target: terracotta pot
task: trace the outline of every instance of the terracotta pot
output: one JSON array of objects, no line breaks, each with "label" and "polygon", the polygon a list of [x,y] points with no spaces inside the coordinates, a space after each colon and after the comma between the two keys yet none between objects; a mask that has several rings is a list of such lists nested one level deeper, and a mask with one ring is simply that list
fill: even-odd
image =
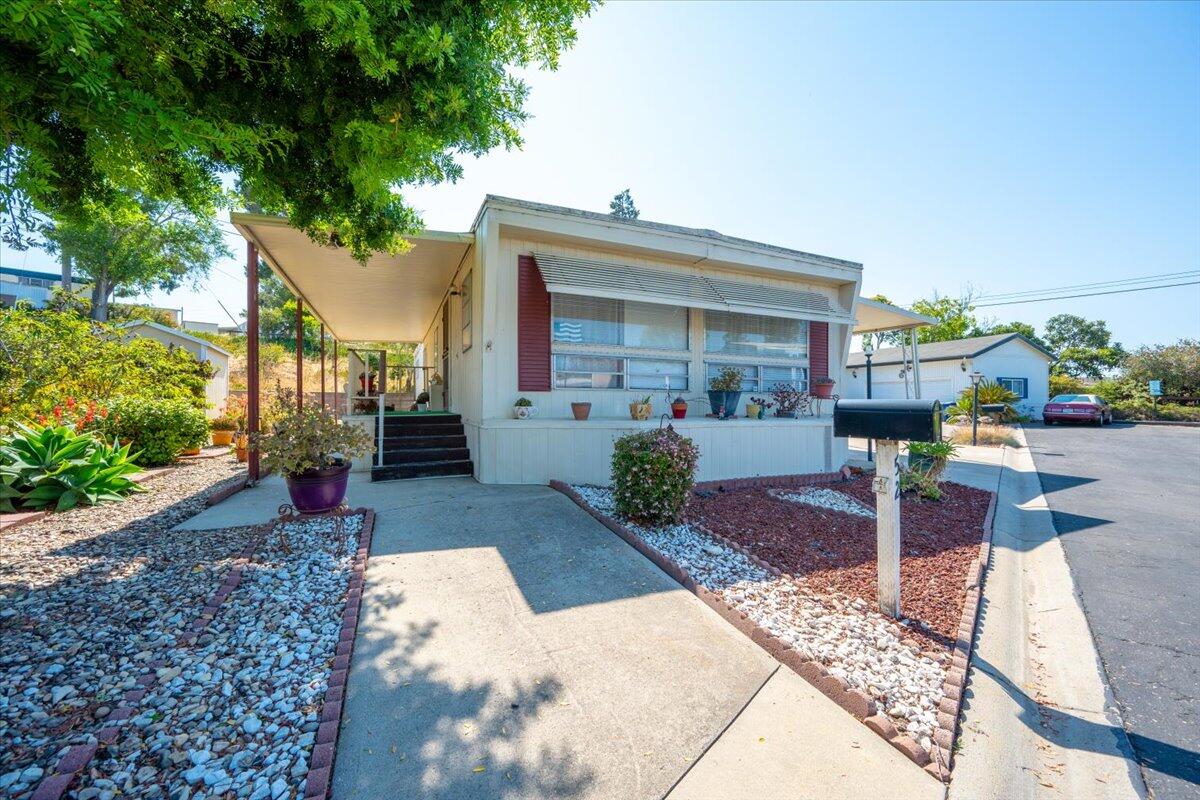
[{"label": "terracotta pot", "polygon": [[832,397],[833,388],[835,384],[832,382],[823,383],[815,382],[812,386],[812,396],[817,398],[828,399]]},{"label": "terracotta pot", "polygon": [[587,420],[590,414],[591,406],[591,402],[572,402],[571,405],[572,412],[576,420]]},{"label": "terracotta pot", "polygon": [[237,460],[242,463],[248,462],[248,436],[243,433],[235,435],[235,447]]},{"label": "terracotta pot", "polygon": [[762,409],[760,405],[753,403],[748,403],[746,406],[746,418],[755,419],[759,418]]},{"label": "terracotta pot", "polygon": [[630,403],[629,407],[631,418],[639,421],[649,419],[652,412],[652,406],[648,403]]},{"label": "terracotta pot", "polygon": [[324,468],[310,469],[298,474],[286,476],[286,483],[294,506],[299,513],[314,514],[329,511],[339,506],[345,498],[351,464],[347,463]]},{"label": "terracotta pot", "polygon": [[248,448],[240,447],[236,449],[236,457],[239,463],[244,463],[248,462]]},{"label": "terracotta pot", "polygon": [[195,447],[193,448],[185,449],[180,452],[180,456],[195,456],[199,455],[201,451],[201,447]]},{"label": "terracotta pot", "polygon": [[671,407],[672,411],[672,415],[674,419],[685,419],[688,408],[687,403],[683,402],[684,403],[672,403]]},{"label": "terracotta pot", "polygon": [[232,443],[233,437],[235,432],[231,430],[215,430],[211,432],[212,442],[214,446],[228,446]]}]

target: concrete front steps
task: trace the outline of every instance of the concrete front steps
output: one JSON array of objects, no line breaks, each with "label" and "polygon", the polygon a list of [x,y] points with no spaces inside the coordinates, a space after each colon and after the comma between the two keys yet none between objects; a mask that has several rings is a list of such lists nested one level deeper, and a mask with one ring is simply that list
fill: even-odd
[{"label": "concrete front steps", "polygon": [[383,466],[372,466],[372,481],[454,475],[472,475],[473,469],[460,414],[415,414],[384,417]]}]

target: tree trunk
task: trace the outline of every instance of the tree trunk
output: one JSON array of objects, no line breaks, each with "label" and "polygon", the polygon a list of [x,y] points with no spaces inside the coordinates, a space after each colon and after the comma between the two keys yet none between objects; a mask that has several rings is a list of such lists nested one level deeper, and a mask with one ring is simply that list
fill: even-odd
[{"label": "tree trunk", "polygon": [[108,321],[109,303],[109,297],[112,287],[105,273],[97,276],[93,287],[91,300],[92,300],[91,316],[93,320],[104,322]]},{"label": "tree trunk", "polygon": [[61,286],[64,291],[68,293],[72,292],[72,265],[71,258],[64,246],[61,250]]}]

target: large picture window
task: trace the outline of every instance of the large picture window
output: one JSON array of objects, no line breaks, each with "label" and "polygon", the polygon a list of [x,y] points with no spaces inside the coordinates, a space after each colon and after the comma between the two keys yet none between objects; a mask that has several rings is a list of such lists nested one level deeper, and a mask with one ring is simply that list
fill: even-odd
[{"label": "large picture window", "polygon": [[688,361],[682,360],[666,360],[611,356],[575,354],[556,354],[554,358],[554,388],[589,389],[604,389],[665,390],[669,384],[671,391],[685,392],[689,387]]},{"label": "large picture window", "polygon": [[791,318],[744,314],[711,310],[705,312],[705,353],[776,359],[805,359],[808,354],[808,326],[806,321]]},{"label": "large picture window", "polygon": [[639,302],[571,295],[556,295],[552,299],[552,336],[555,343],[684,351],[688,349],[688,313],[686,308]]}]

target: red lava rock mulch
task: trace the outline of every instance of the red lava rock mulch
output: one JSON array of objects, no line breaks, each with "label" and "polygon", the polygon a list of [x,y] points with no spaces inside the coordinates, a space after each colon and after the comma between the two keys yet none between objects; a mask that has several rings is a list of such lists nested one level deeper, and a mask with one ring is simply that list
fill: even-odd
[{"label": "red lava rock mulch", "polygon": [[[816,593],[838,592],[860,598],[874,606],[877,601],[876,560],[876,524],[874,519],[776,498],[763,487],[692,496],[686,517],[737,543],[770,564],[804,582]],[[912,632],[937,649],[950,649],[956,637],[966,595],[965,576],[979,553],[981,530],[991,499],[989,492],[944,481],[942,501],[919,501],[904,495],[901,502],[901,610],[904,616],[929,627],[913,626]],[[869,476],[859,476],[843,483],[824,484],[822,488],[838,491],[873,509],[876,502]]]}]

